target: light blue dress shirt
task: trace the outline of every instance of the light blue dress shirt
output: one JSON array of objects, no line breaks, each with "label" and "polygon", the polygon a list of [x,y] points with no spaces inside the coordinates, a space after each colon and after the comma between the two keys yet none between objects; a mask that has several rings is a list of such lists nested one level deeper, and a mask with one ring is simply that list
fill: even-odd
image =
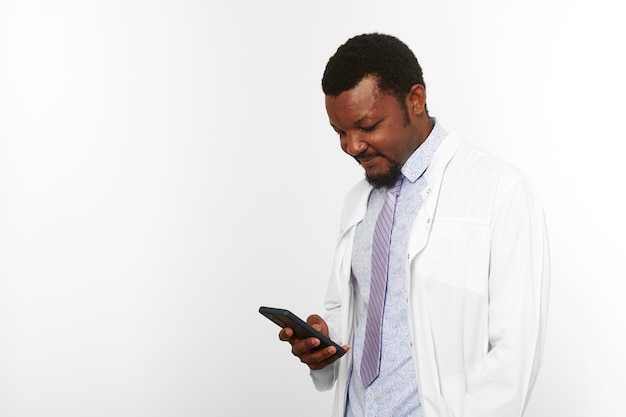
[{"label": "light blue dress shirt", "polygon": [[369,198],[366,216],[357,226],[352,261],[352,273],[354,281],[356,315],[357,319],[355,338],[352,348],[353,358],[353,369],[349,381],[346,417],[423,417],[412,355],[412,342],[410,337],[408,321],[408,299],[405,270],[409,236],[413,222],[422,204],[421,192],[427,187],[423,174],[428,167],[436,150],[447,134],[434,118],[434,128],[426,139],[402,166],[402,173],[405,177],[396,205],[390,247],[387,292],[383,314],[381,363],[379,375],[368,388],[363,387],[360,374],[371,277],[371,260],[373,235],[376,221],[384,203],[386,189],[373,189]]}]

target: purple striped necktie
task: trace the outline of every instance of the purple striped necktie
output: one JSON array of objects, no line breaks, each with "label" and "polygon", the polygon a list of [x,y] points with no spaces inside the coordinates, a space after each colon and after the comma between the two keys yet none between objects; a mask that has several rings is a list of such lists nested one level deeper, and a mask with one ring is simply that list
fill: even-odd
[{"label": "purple striped necktie", "polygon": [[395,185],[387,191],[385,201],[376,223],[374,232],[372,252],[372,262],[370,292],[365,334],[363,355],[360,372],[364,387],[368,387],[379,374],[381,351],[381,338],[382,318],[387,285],[390,241],[397,197],[401,187],[403,176],[401,175]]}]

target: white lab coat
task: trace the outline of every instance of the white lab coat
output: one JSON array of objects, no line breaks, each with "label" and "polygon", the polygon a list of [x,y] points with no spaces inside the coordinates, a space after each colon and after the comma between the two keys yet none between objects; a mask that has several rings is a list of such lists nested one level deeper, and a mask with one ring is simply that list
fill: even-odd
[{"label": "white lab coat", "polygon": [[[549,251],[543,213],[535,193],[524,176],[512,166],[463,142],[452,132],[442,143],[425,175],[427,186],[423,193],[423,204],[415,219],[408,247],[406,286],[409,298],[409,327],[411,332],[415,370],[425,417],[520,417],[523,413],[540,367],[545,334],[549,287]],[[342,215],[340,233],[325,303],[327,320],[332,338],[342,344],[352,344],[354,331],[353,291],[350,277],[352,251],[356,225],[365,215],[370,188],[366,182],[360,182],[347,196]],[[310,373],[318,390],[327,390],[337,383],[332,416],[344,417],[348,380],[353,356],[349,353],[331,366]]]}]

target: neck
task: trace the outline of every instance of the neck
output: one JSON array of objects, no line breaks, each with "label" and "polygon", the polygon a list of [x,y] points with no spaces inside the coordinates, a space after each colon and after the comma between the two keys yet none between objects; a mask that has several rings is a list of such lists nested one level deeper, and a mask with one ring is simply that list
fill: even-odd
[{"label": "neck", "polygon": [[416,126],[416,138],[417,138],[415,146],[414,151],[425,141],[432,131],[434,127],[434,123],[433,119],[428,116],[429,115],[424,114],[424,117],[420,118]]}]

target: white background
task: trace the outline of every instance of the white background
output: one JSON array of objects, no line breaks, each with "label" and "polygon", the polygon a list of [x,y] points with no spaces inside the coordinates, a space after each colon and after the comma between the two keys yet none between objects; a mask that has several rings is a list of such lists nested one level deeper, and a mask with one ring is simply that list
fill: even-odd
[{"label": "white background", "polygon": [[344,40],[359,33],[377,31],[396,35],[414,50],[424,70],[431,112],[445,127],[521,168],[531,178],[543,199],[551,236],[553,277],[549,330],[544,363],[526,416],[625,417],[626,409],[625,243],[624,160],[625,31],[618,2],[480,0],[476,1],[223,1],[0,1],[0,415],[4,417],[49,416],[328,416],[333,394],[315,392],[305,369],[276,338],[278,328],[257,313],[259,305],[286,307],[302,316],[321,311],[343,195],[363,173],[341,150],[324,113],[320,79],[327,60]]}]

